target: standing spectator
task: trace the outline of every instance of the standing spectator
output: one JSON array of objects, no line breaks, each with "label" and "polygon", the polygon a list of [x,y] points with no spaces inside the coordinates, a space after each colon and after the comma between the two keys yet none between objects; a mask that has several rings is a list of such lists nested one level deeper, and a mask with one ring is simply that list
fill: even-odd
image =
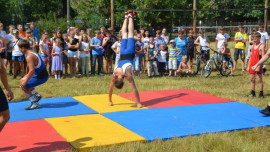
[{"label": "standing spectator", "polygon": [[55,45],[53,47],[51,55],[52,55],[52,72],[54,72],[55,78],[56,79],[60,79],[61,77],[61,72],[63,71],[62,56],[62,47],[60,46],[61,44],[61,39],[57,38],[55,41]]},{"label": "standing spectator", "polygon": [[22,24],[18,24],[17,27],[18,31],[19,29],[19,36],[20,34],[21,38],[25,38],[26,36],[26,34],[24,30],[23,29],[23,25]]},{"label": "standing spectator", "polygon": [[44,32],[40,40],[39,46],[40,52],[41,50],[41,55],[40,55],[42,59],[45,64],[45,66],[47,66],[50,54],[49,47],[47,42],[48,36],[48,32]]},{"label": "standing spectator", "polygon": [[[144,48],[144,53],[148,52],[147,51],[147,48],[149,44],[149,39],[150,41],[149,35],[149,33],[150,35],[149,30],[145,30],[144,34],[145,32],[145,37],[143,38]],[[143,58],[142,63],[142,71],[145,72],[148,70],[144,68],[147,67],[145,65],[145,58]]]},{"label": "standing spectator", "polygon": [[231,75],[232,77],[233,75],[232,62],[231,53],[229,48],[227,48],[228,44],[227,42],[223,42],[223,48],[221,49],[221,53],[222,53],[224,57],[222,62],[223,72],[226,70],[225,67],[226,62],[227,62],[229,67],[230,67]]},{"label": "standing spectator", "polygon": [[119,66],[118,65],[120,58],[120,51],[121,45],[122,37],[123,36],[119,35],[118,40],[119,41],[117,41],[113,44],[111,48],[112,48],[112,49],[115,53],[116,54],[115,61],[114,69],[115,69]]},{"label": "standing spectator", "polygon": [[5,38],[6,34],[6,33],[3,29],[3,23],[0,23],[0,36],[4,38]]},{"label": "standing spectator", "polygon": [[[215,44],[215,49],[220,53],[222,48],[223,48],[222,46],[224,42],[229,42],[230,38],[229,34],[225,33],[225,28],[222,26],[219,31],[221,32],[217,34]],[[220,56],[218,53],[217,58],[217,59],[220,63]]]},{"label": "standing spectator", "polygon": [[187,48],[187,63],[192,70],[193,62],[194,57],[196,57],[196,47],[194,43],[196,39],[194,36],[194,32],[195,31],[191,30],[189,32],[189,37],[187,39],[188,43]]},{"label": "standing spectator", "polygon": [[[140,47],[141,49],[142,47],[142,50],[140,54],[139,55],[139,70],[141,74],[145,69],[145,47],[144,46],[142,34],[138,33],[140,34],[138,34],[137,35],[138,40],[137,43]],[[139,36],[140,35],[140,38]]]},{"label": "standing spectator", "polygon": [[106,70],[107,74],[114,72],[112,70],[112,65],[113,53],[114,53],[112,49],[113,48],[111,48],[115,41],[114,37],[112,36],[110,32],[106,32],[106,36],[103,40],[102,47],[103,47],[105,51],[105,55],[104,53],[105,57],[106,63]]},{"label": "standing spectator", "polygon": [[95,68],[97,58],[98,60],[98,72],[100,76],[103,76],[104,75],[101,70],[102,70],[102,63],[101,65],[102,61],[102,56],[103,52],[102,45],[102,40],[100,38],[100,31],[95,31],[95,36],[96,37],[92,38],[91,42],[92,52],[92,60],[91,75],[95,75]]},{"label": "standing spectator", "polygon": [[33,36],[36,40],[37,39],[38,44],[39,42],[39,31],[35,26],[34,22],[30,22],[30,27],[33,32]]},{"label": "standing spectator", "polygon": [[253,36],[252,35],[256,33],[256,29],[254,29],[253,28],[252,33],[250,33],[249,37],[248,35],[249,44],[248,51],[248,55],[246,56],[245,67],[246,69],[247,67],[247,65],[249,61],[251,54],[251,50],[253,43]]},{"label": "standing spectator", "polygon": [[[7,46],[6,57],[7,61],[6,63],[6,67],[9,67],[8,71],[9,69],[9,75],[13,75],[12,70],[13,61],[12,60],[12,53],[13,43],[9,43],[11,40],[15,38],[13,32],[13,31],[15,28],[15,26],[14,25],[10,25],[9,28],[9,34],[7,34],[5,38],[6,40]],[[9,63],[9,66],[8,65]]]},{"label": "standing spectator", "polygon": [[169,41],[169,37],[167,36],[167,32],[166,28],[164,28],[162,29],[162,33],[161,37],[165,40],[166,44],[167,45]]},{"label": "standing spectator", "polygon": [[178,32],[178,37],[175,38],[175,44],[178,49],[179,47],[179,51],[177,53],[177,67],[179,67],[179,65],[182,60],[182,56],[187,54],[187,44],[188,44],[187,40],[183,35],[182,31],[180,29]]},{"label": "standing spectator", "polygon": [[68,75],[68,44],[67,40],[68,42],[68,38],[67,34],[63,34],[63,41],[64,39],[63,43],[64,41],[63,54],[62,52],[63,59],[63,63],[65,67],[65,75]]},{"label": "standing spectator", "polygon": [[74,32],[75,32],[75,36],[74,37],[80,41],[81,41],[81,35],[79,29],[80,28],[75,27]]},{"label": "standing spectator", "polygon": [[167,49],[166,51],[166,46],[167,45],[163,44],[161,45],[161,49],[159,53],[160,54],[159,59],[159,65],[158,69],[160,70],[158,70],[160,74],[160,76],[163,76],[166,71],[166,60],[168,53]]},{"label": "standing spectator", "polygon": [[140,29],[140,33],[142,36],[142,40],[145,36],[145,29],[143,27]]},{"label": "standing spectator", "polygon": [[70,32],[70,37],[68,41],[68,49],[69,47],[68,54],[69,63],[70,71],[70,76],[71,78],[75,76],[76,74],[76,63],[78,56],[79,40],[75,38],[75,32],[73,31]]},{"label": "standing spectator", "polygon": [[83,38],[83,40],[80,44],[80,49],[81,53],[80,54],[80,58],[82,61],[82,75],[87,76],[88,76],[89,68],[90,48],[90,44],[88,38],[88,37],[85,33],[82,38]]},{"label": "standing spectator", "polygon": [[[88,29],[87,30],[87,35],[89,43],[90,45],[91,43],[92,37],[91,32],[92,34],[92,29],[90,28]],[[90,67],[92,67],[92,53],[89,53],[90,57]],[[92,50],[91,46],[90,49],[89,47],[90,51]]]},{"label": "standing spectator", "polygon": [[195,44],[199,46],[200,48],[201,53],[203,62],[205,63],[209,60],[210,56],[210,41],[206,35],[205,35],[203,30],[200,30],[200,34],[194,43]]},{"label": "standing spectator", "polygon": [[239,27],[239,33],[238,31],[235,35],[235,43],[236,41],[235,46],[234,59],[235,63],[234,66],[233,71],[235,71],[237,66],[237,61],[240,55],[241,58],[242,64],[242,72],[246,71],[245,70],[244,65],[245,53],[245,49],[246,45],[245,44],[247,39],[247,35],[244,31],[244,27],[242,26]]},{"label": "standing spectator", "polygon": [[5,37],[0,36],[0,58],[3,58],[4,60],[5,56],[5,50],[6,46]]},{"label": "standing spectator", "polygon": [[18,44],[21,40],[21,38],[19,36],[19,31],[16,29],[14,29],[13,31],[14,37],[15,35],[14,39],[11,39],[10,43],[12,43],[12,59],[14,63],[14,79],[16,79],[17,74],[18,76],[18,71],[20,70],[21,77],[25,76],[24,75],[24,57],[23,53],[19,50]]},{"label": "standing spectator", "polygon": [[[264,56],[265,52],[264,46],[263,43],[260,42],[261,36],[262,35],[258,32],[256,32],[253,36],[253,43],[254,41],[252,48],[251,56],[249,64],[250,81],[251,83],[251,93],[247,96],[254,97],[255,97],[255,78],[257,74],[260,91],[259,94],[259,98],[264,98],[263,93],[263,82],[262,78],[263,74],[262,67],[261,63],[259,66],[258,62],[260,61],[260,58]],[[254,66],[257,68],[252,68]]]},{"label": "standing spectator", "polygon": [[261,35],[261,37],[260,41],[265,47],[265,54],[267,52],[268,46],[268,41],[269,37],[267,32],[265,31],[263,31],[263,25],[259,25],[258,30],[258,31]]},{"label": "standing spectator", "polygon": [[137,76],[139,77],[137,78],[141,78],[140,75],[140,55],[143,50],[143,43],[140,41],[142,38],[141,34],[137,34],[137,37],[135,45],[135,56],[133,60],[133,67],[134,75]]},{"label": "standing spectator", "polygon": [[177,53],[179,50],[180,49],[175,47],[175,42],[176,41],[172,40],[170,41],[170,45],[168,49],[169,55],[169,65],[168,63],[169,69],[169,75],[168,75],[169,77],[172,76],[172,71],[174,71],[174,76],[177,77]]},{"label": "standing spectator", "polygon": [[[106,29],[105,27],[101,27],[100,30],[100,34],[99,38],[103,41],[103,39],[107,36],[105,35]],[[105,52],[103,47],[101,47],[102,51],[101,62],[101,71],[105,71],[103,69],[103,64],[104,66],[103,61],[104,52]]]},{"label": "standing spectator", "polygon": [[158,76],[159,75],[157,66],[157,62],[156,58],[157,58],[159,52],[158,51],[154,44],[154,38],[152,37],[150,37],[149,41],[149,45],[147,47],[147,51],[146,51],[148,62],[148,77],[151,78],[152,76],[152,69],[154,72],[155,76]]},{"label": "standing spectator", "polygon": [[[160,53],[161,49],[161,47],[159,47],[163,44],[166,44],[166,40],[165,42],[164,38],[161,37],[161,33],[160,30],[157,30],[156,32],[156,36],[154,40],[155,47],[156,47],[159,53]],[[156,58],[157,62],[158,63],[159,63],[158,60],[159,57]],[[156,53],[155,51],[154,54]],[[159,68],[159,65],[158,66]]]}]

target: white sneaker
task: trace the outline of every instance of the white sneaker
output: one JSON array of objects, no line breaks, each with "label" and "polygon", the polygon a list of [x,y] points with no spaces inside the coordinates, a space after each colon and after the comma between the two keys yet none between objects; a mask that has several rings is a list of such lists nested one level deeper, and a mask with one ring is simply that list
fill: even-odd
[{"label": "white sneaker", "polygon": [[24,109],[26,110],[31,110],[39,108],[41,106],[37,103],[39,102],[33,101],[35,102],[32,102],[30,106],[27,108]]}]

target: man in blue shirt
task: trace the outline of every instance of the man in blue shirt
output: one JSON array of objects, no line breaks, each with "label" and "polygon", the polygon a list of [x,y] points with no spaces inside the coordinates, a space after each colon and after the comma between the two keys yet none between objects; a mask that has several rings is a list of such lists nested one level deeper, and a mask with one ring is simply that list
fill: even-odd
[{"label": "man in blue shirt", "polygon": [[102,55],[104,50],[102,48],[102,40],[100,38],[100,31],[95,31],[95,36],[96,37],[92,38],[91,42],[92,52],[92,60],[91,75],[95,75],[95,72],[96,60],[98,57],[98,72],[100,76],[101,76],[105,75],[101,72],[102,66],[101,68],[102,63],[101,65]]}]

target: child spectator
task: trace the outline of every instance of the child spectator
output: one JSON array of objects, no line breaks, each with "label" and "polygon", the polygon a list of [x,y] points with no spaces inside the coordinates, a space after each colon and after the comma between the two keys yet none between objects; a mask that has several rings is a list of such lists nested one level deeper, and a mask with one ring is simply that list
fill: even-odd
[{"label": "child spectator", "polygon": [[135,56],[133,60],[133,67],[134,75],[138,77],[138,78],[142,78],[140,76],[140,55],[143,50],[143,46],[140,44],[144,44],[141,42],[141,34],[137,34],[137,37],[135,47]]},{"label": "child spectator", "polygon": [[258,77],[258,81],[260,88],[259,98],[264,98],[263,94],[263,90],[262,71],[262,65],[257,66],[256,69],[252,69],[252,67],[258,63],[261,57],[263,57],[265,53],[265,51],[263,43],[260,42],[261,36],[262,35],[258,32],[256,32],[253,36],[253,44],[251,52],[251,56],[249,64],[249,70],[251,82],[251,91],[250,95],[247,96],[251,97],[255,97],[255,78],[256,74]]},{"label": "child spectator", "polygon": [[181,73],[179,74],[184,75],[190,76],[188,75],[192,74],[192,70],[190,68],[187,63],[187,56],[185,55],[183,56],[182,57],[182,62],[180,62],[180,64],[178,68],[177,73]]},{"label": "child spectator", "polygon": [[52,58],[52,72],[54,72],[55,78],[56,79],[60,79],[61,77],[61,73],[63,69],[62,58],[62,49],[60,45],[61,41],[58,37],[55,41],[55,46],[53,46],[52,53],[51,52]]},{"label": "child spectator", "polygon": [[78,51],[77,51],[79,47],[79,40],[75,38],[75,32],[73,31],[70,32],[70,37],[68,41],[68,48],[69,48],[68,52],[68,56],[70,71],[70,76],[71,78],[75,76],[76,72],[76,63],[78,56]]},{"label": "child spectator", "polygon": [[83,42],[82,40],[80,48],[81,54],[80,52],[80,57],[82,61],[82,75],[87,76],[88,76],[89,68],[90,52],[90,44],[88,40],[88,38],[86,34],[83,34],[82,39],[83,37]]},{"label": "child spectator", "polygon": [[0,23],[0,36],[4,38],[6,35],[6,33],[3,29],[3,23]]},{"label": "child spectator", "polygon": [[170,46],[168,52],[169,50],[169,65],[168,63],[169,67],[169,75],[168,75],[169,77],[172,76],[172,72],[174,69],[174,76],[177,77],[177,70],[176,72],[177,68],[177,53],[179,49],[180,48],[176,48],[175,45],[175,41],[173,40],[170,41]]},{"label": "child spectator", "polygon": [[189,32],[189,37],[187,39],[188,43],[187,48],[187,61],[188,63],[192,70],[193,60],[196,55],[196,47],[194,43],[196,39],[194,36],[194,32],[195,31],[191,30]]},{"label": "child spectator", "polygon": [[[150,35],[149,30],[145,30],[144,35],[145,33],[145,37],[143,37],[144,48],[144,52],[146,55],[148,44],[149,46],[149,33]],[[146,69],[145,68],[146,64],[145,66],[145,54],[143,59],[142,57],[142,63],[141,61],[142,65],[142,71],[145,72],[148,70]]]},{"label": "child spectator", "polygon": [[23,29],[23,25],[22,24],[18,24],[17,27],[17,28],[19,32],[19,34],[21,38],[25,38],[26,36],[26,34],[24,30]]},{"label": "child spectator", "polygon": [[180,29],[178,32],[178,37],[175,38],[175,44],[178,49],[179,47],[179,51],[177,53],[177,68],[182,60],[182,56],[187,54],[187,48],[186,50],[187,46],[187,42],[188,44],[187,40],[183,35],[182,31]]},{"label": "child spectator", "polygon": [[49,47],[47,43],[45,42],[47,42],[48,34],[46,31],[42,36],[40,40],[39,46],[40,52],[41,50],[41,55],[40,55],[42,59],[45,64],[46,67],[47,65],[47,64],[49,56]]},{"label": "child spectator", "polygon": [[14,63],[14,78],[15,80],[19,70],[21,71],[21,77],[25,76],[24,75],[24,59],[25,59],[23,54],[19,49],[18,43],[22,40],[21,39],[19,36],[19,31],[16,29],[14,29],[13,32],[14,36],[15,36],[13,40],[12,38],[8,44],[8,46],[11,42],[12,44],[12,59]]},{"label": "child spectator", "polygon": [[235,62],[233,70],[235,71],[237,66],[237,61],[240,55],[241,58],[242,64],[242,72],[246,71],[245,70],[244,67],[245,51],[245,44],[247,39],[247,35],[244,31],[244,27],[242,26],[239,27],[239,33],[238,31],[235,35],[235,45],[234,60]]},{"label": "child spectator", "polygon": [[12,50],[13,44],[11,43],[9,43],[11,39],[14,39],[15,38],[13,34],[13,29],[14,31],[15,27],[14,25],[10,25],[9,28],[9,34],[7,34],[5,38],[6,40],[7,45],[5,46],[7,46],[6,55],[7,62],[6,63],[6,67],[7,67],[9,63],[9,75],[13,75],[12,70],[13,66],[12,68],[13,63],[12,58]]},{"label": "child spectator", "polygon": [[115,62],[114,69],[118,67],[118,65],[120,58],[120,51],[121,45],[122,37],[120,34],[118,37],[118,41],[117,41],[113,44],[111,48],[112,48],[112,50],[116,53]]},{"label": "child spectator", "polygon": [[155,76],[158,76],[159,75],[158,71],[156,58],[158,55],[158,51],[154,44],[154,38],[152,37],[150,37],[149,41],[149,45],[147,46],[147,50],[146,52],[148,60],[148,77],[151,78],[152,76],[152,69],[154,72]]},{"label": "child spectator", "polygon": [[167,49],[166,51],[165,48],[166,50],[166,46],[165,44],[161,44],[161,51],[158,53],[160,54],[159,59],[159,70],[160,76],[163,76],[166,71],[166,60],[168,53]]},{"label": "child spectator", "polygon": [[256,30],[257,29],[253,29],[252,33],[250,33],[249,37],[248,35],[249,44],[248,51],[248,55],[246,56],[245,67],[246,69],[247,67],[247,65],[249,61],[251,54],[251,49],[253,45],[253,39],[252,35],[255,34]]},{"label": "child spectator", "polygon": [[106,36],[103,40],[102,47],[104,48],[105,52],[104,57],[105,55],[106,65],[106,70],[107,74],[114,72],[112,70],[112,61],[114,53],[112,49],[113,48],[111,48],[115,41],[114,37],[112,36],[110,32],[106,32]]},{"label": "child spectator", "polygon": [[68,38],[67,34],[63,34],[62,37],[63,35],[63,40],[64,44],[62,56],[63,56],[63,64],[65,68],[65,75],[68,75],[68,44],[67,40],[68,42]]},{"label": "child spectator", "polygon": [[232,62],[231,53],[229,48],[227,48],[228,44],[227,42],[223,42],[221,51],[220,51],[223,55],[224,56],[223,61],[223,71],[227,70],[225,68],[225,63],[227,62],[230,64],[228,64],[230,68],[231,74],[232,77],[233,75]]}]

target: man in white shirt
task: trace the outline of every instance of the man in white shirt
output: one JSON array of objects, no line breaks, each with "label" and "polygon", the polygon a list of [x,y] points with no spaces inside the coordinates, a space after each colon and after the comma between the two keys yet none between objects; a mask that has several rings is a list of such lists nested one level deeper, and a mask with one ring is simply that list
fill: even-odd
[{"label": "man in white shirt", "polygon": [[265,45],[265,54],[267,52],[268,46],[268,41],[269,37],[267,32],[265,31],[263,31],[263,25],[259,25],[258,27],[258,31],[261,35],[261,38],[260,42],[263,43],[264,47]]}]

